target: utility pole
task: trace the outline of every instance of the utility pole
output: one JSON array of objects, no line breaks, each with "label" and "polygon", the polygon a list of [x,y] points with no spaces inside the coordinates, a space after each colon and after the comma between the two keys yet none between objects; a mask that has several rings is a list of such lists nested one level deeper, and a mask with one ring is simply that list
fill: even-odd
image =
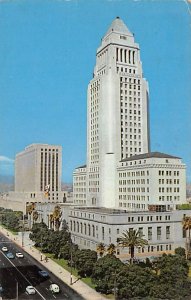
[{"label": "utility pole", "polygon": [[16,300],[18,300],[18,281],[16,281]]},{"label": "utility pole", "polygon": [[23,210],[22,223],[22,231],[21,235],[22,239],[22,247],[24,247],[24,212]]},{"label": "utility pole", "polygon": [[70,254],[70,285],[72,285],[72,266],[73,262],[72,251],[72,242],[71,240]]},{"label": "utility pole", "polygon": [[40,261],[44,260],[42,258],[42,226],[40,230],[41,237],[40,250]]}]

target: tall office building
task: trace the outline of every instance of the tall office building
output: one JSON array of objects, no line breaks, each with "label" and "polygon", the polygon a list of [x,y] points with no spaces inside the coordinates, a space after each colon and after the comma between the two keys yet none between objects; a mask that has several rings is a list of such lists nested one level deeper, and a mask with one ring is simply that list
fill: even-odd
[{"label": "tall office building", "polygon": [[62,157],[62,147],[53,145],[43,144],[32,144],[16,155],[15,164],[15,193],[26,193],[31,200],[36,201],[46,200],[57,201],[59,200],[59,194],[61,191],[61,179]]},{"label": "tall office building", "polygon": [[143,77],[142,67],[140,59],[140,52],[139,45],[135,42],[133,34],[131,33],[121,19],[117,17],[112,23],[102,40],[101,45],[97,50],[96,59],[96,64],[94,70],[94,77],[90,82],[88,87],[87,136],[87,205],[109,206],[116,207],[117,170],[116,172],[117,165],[120,160],[131,156],[137,154],[148,152],[150,148],[149,141],[148,94],[148,85],[146,81]]},{"label": "tall office building", "polygon": [[[102,40],[96,54],[96,63],[93,78],[88,85],[87,106],[87,164],[75,169],[73,180],[74,199],[74,203],[82,205],[112,208],[127,208],[131,210],[145,210],[151,204],[168,206],[185,202],[185,167],[180,158],[166,154],[157,152],[150,152],[149,107],[148,84],[146,80],[143,76],[139,45],[134,41],[134,36],[118,16],[112,23]],[[151,186],[154,181],[157,189],[154,192]],[[159,178],[159,171],[163,172],[165,178]],[[179,178],[174,178],[174,173],[179,174]],[[176,192],[173,196],[169,194],[172,190]],[[140,178],[131,178],[136,175]]]}]

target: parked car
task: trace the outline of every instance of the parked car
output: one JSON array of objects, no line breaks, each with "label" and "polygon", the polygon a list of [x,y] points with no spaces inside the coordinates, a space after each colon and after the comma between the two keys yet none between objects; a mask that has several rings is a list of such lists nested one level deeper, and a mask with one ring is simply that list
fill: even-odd
[{"label": "parked car", "polygon": [[1,292],[2,294],[4,290],[1,284],[0,285],[0,294],[1,296]]},{"label": "parked car", "polygon": [[32,286],[27,286],[26,289],[27,294],[32,295],[36,293],[36,291],[34,287]]},{"label": "parked car", "polygon": [[53,284],[50,285],[49,290],[53,293],[59,293],[60,291],[60,289],[58,285],[53,283]]},{"label": "parked car", "polygon": [[2,251],[5,252],[9,251],[8,250],[8,248],[4,246],[3,248],[2,246]]},{"label": "parked car", "polygon": [[39,275],[45,278],[48,278],[49,277],[49,273],[47,271],[43,270],[39,270],[38,273]]},{"label": "parked car", "polygon": [[16,252],[16,257],[21,258],[25,257],[24,256],[22,253],[18,252]]},{"label": "parked car", "polygon": [[13,253],[11,252],[7,252],[9,253],[6,253],[7,258],[12,259],[16,258],[15,257]]}]

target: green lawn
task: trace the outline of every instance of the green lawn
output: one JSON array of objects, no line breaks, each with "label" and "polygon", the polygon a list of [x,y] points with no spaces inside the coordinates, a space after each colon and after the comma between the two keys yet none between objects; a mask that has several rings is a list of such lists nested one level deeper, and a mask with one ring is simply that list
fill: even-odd
[{"label": "green lawn", "polygon": [[14,235],[18,235],[18,231],[16,230],[12,230],[6,227],[5,225],[1,224],[1,228],[2,227],[8,231],[9,232],[13,234]]},{"label": "green lawn", "polygon": [[[68,264],[67,260],[62,259],[64,258],[58,259],[54,258],[54,254],[44,253],[45,255],[54,261],[59,265],[69,272],[71,272],[71,268]],[[95,285],[92,283],[91,278],[87,277],[88,278],[80,278],[80,280],[81,280],[89,286],[94,289],[95,289]],[[78,273],[76,269],[74,268],[72,268],[72,274],[76,277],[78,278]]]}]

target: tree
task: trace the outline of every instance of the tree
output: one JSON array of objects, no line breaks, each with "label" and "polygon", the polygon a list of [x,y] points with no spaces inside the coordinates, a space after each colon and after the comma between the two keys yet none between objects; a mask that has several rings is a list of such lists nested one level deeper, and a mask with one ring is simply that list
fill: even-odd
[{"label": "tree", "polygon": [[74,253],[73,258],[74,263],[76,267],[78,270],[78,274],[82,277],[88,277],[92,275],[93,267],[97,260],[97,252],[89,249],[81,249],[83,250],[78,250]]},{"label": "tree", "polygon": [[98,260],[94,265],[92,273],[92,277],[91,275],[93,281],[96,285],[96,290],[99,292],[107,294],[112,293],[114,288],[114,278],[116,270],[120,273],[120,270],[124,265],[120,260],[113,255],[107,254],[106,255],[98,259]]},{"label": "tree", "polygon": [[101,258],[105,252],[105,245],[103,243],[99,243],[97,246],[97,250],[96,248],[98,254],[99,254]]},{"label": "tree", "polygon": [[54,254],[56,258],[59,257],[61,257],[62,253],[61,255],[62,250],[61,252],[62,247],[63,247],[67,244],[71,245],[71,234],[67,231],[63,230],[57,231],[50,230],[51,234],[50,235],[48,246],[48,251]]},{"label": "tree", "polygon": [[108,246],[107,251],[107,253],[111,255],[114,255],[116,252],[116,248],[114,244],[112,243]]},{"label": "tree", "polygon": [[45,223],[41,222],[42,223],[34,223],[32,227],[30,235],[29,234],[30,239],[34,241],[35,242],[35,246],[39,247],[43,250],[44,248],[47,249],[49,242],[50,239],[49,232],[47,225]]},{"label": "tree", "polygon": [[148,242],[147,240],[142,238],[144,236],[140,236],[140,232],[135,230],[126,230],[126,231],[122,233],[122,237],[118,238],[118,240],[117,241],[119,246],[125,247],[129,247],[130,251],[131,258],[130,260],[131,264],[133,263],[135,248],[136,247],[143,247],[148,244]]},{"label": "tree", "polygon": [[61,218],[62,214],[61,207],[57,205],[54,207],[54,210],[52,215],[53,221],[54,219],[55,229],[58,230],[59,230],[61,222]]},{"label": "tree", "polygon": [[177,255],[169,255],[163,254],[163,256],[159,258],[154,262],[156,266],[159,271],[157,276],[157,280],[152,283],[154,283],[150,290],[149,295],[154,298],[159,299],[173,299],[171,300],[178,299],[176,300],[190,299],[191,288],[191,284],[188,278],[188,266],[187,262],[185,258]]},{"label": "tree", "polygon": [[30,215],[31,215],[34,210],[35,210],[36,206],[36,204],[32,202],[33,203],[28,203],[26,206],[26,213]]},{"label": "tree", "polygon": [[36,222],[38,219],[39,214],[38,213],[35,209],[33,212],[33,220]]},{"label": "tree", "polygon": [[123,267],[121,271],[116,273],[116,284],[115,288],[117,288],[117,299],[144,299],[149,296],[149,293],[151,288],[156,280],[157,276],[153,273],[151,269],[147,268],[143,268],[138,265],[132,264],[134,265],[127,265]]},{"label": "tree", "polygon": [[1,221],[3,225],[9,229],[13,230],[14,231],[18,231],[20,227],[20,221],[22,214],[22,212],[13,211],[11,210],[4,210],[1,216]]},{"label": "tree", "polygon": [[179,247],[175,249],[175,254],[181,256],[185,257],[185,249],[181,247]]},{"label": "tree", "polygon": [[[183,229],[184,230],[186,231],[186,236],[188,239],[188,241],[186,241],[186,253],[188,259],[188,255],[189,257],[191,253],[190,252],[191,248],[190,250],[191,242],[191,217],[189,216],[187,216],[185,215],[182,221]],[[188,235],[187,233],[188,230]]]}]

